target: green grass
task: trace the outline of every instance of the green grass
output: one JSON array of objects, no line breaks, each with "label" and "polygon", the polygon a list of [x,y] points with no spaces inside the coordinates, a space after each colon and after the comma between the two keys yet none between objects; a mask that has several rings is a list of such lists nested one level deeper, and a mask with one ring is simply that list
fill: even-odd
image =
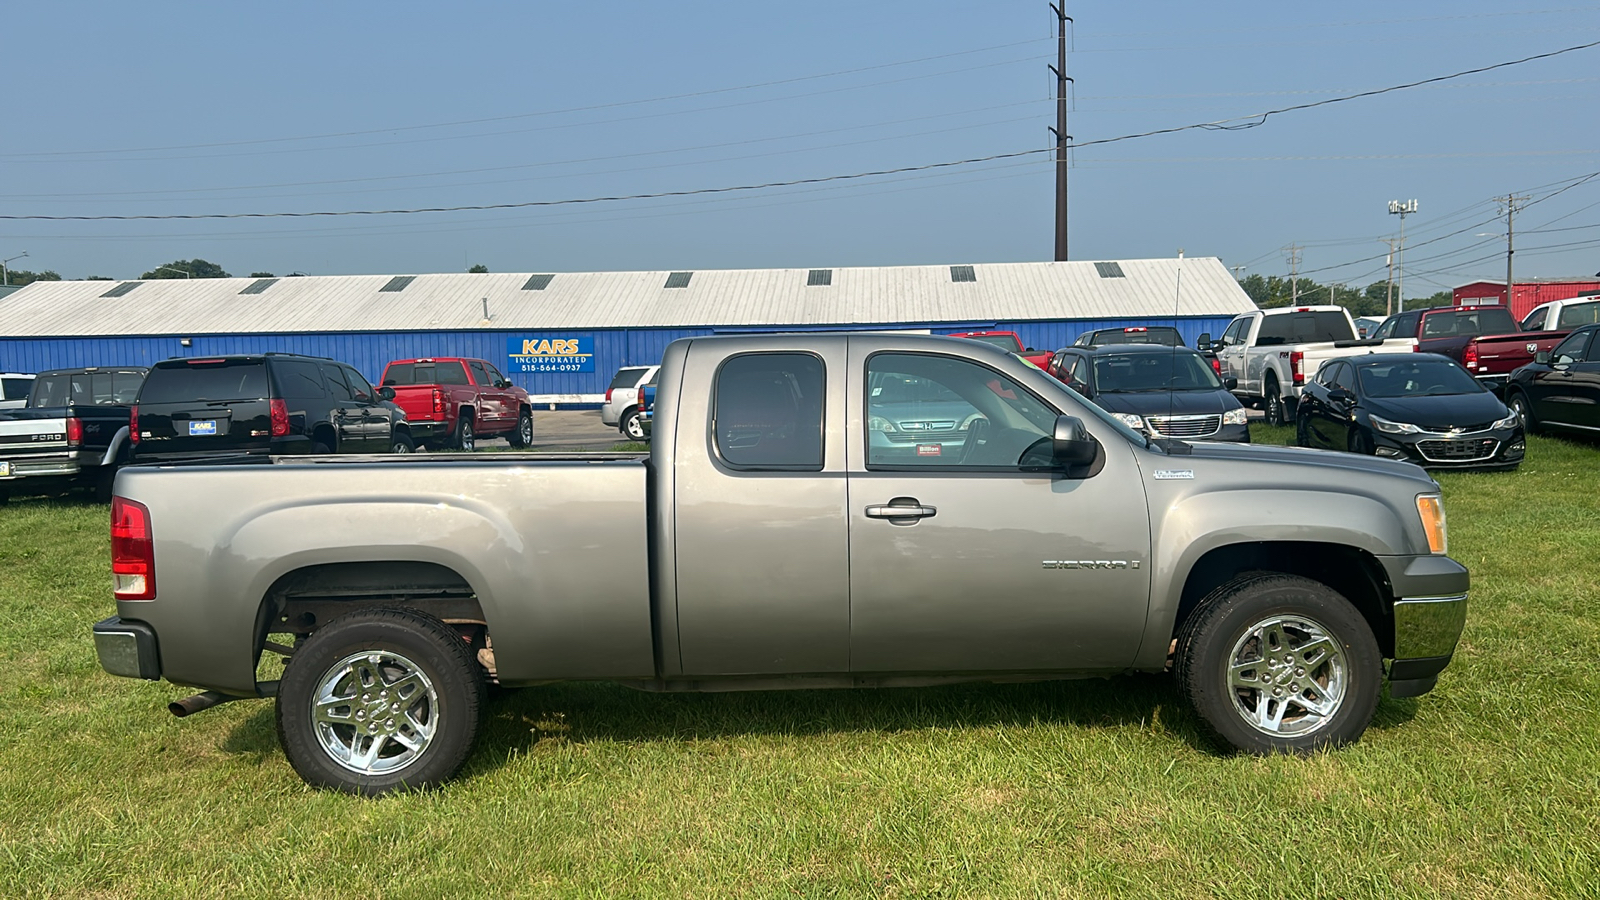
[{"label": "green grass", "polygon": [[[79,501],[13,501],[0,514],[0,894],[126,897],[784,896],[1465,897],[1596,896],[1600,867],[1600,551],[1599,447],[1536,437],[1518,473],[1442,475],[1453,555],[1474,570],[1473,608],[1456,660],[1429,696],[1385,702],[1361,744],[1312,759],[1223,757],[1213,749],[1165,677],[909,690],[653,696],[606,685],[566,684],[505,693],[495,698],[478,750],[458,782],[441,791],[367,801],[305,789],[278,751],[269,701],[243,701],[178,721],[162,708],[184,689],[111,677],[97,669],[88,628],[109,613],[106,507]],[[1256,428],[1259,441],[1285,442],[1289,429]]]}]

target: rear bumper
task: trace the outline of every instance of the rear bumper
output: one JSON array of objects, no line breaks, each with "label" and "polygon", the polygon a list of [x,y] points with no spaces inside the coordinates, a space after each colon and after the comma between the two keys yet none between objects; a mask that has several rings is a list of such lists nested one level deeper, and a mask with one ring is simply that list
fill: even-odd
[{"label": "rear bumper", "polygon": [[71,477],[79,475],[87,468],[98,467],[105,453],[104,449],[96,451],[72,451],[58,453],[13,457],[2,461],[9,465],[0,465],[0,469],[6,470],[6,474],[0,476],[0,482],[32,477]]},{"label": "rear bumper", "polygon": [[158,646],[154,630],[146,623],[112,616],[95,624],[92,631],[98,657],[101,667],[110,674],[125,677],[160,680],[161,674]]}]

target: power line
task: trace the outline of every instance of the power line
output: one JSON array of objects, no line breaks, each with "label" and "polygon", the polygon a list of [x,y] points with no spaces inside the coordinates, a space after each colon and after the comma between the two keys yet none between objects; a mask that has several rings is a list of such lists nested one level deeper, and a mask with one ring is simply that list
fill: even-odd
[{"label": "power line", "polygon": [[[958,160],[848,174],[733,186],[598,197],[404,209],[253,213],[141,214],[129,215],[0,215],[0,220],[86,221],[185,220],[256,218],[298,218],[347,216],[405,215],[426,213],[463,212],[544,207],[740,192],[858,179],[957,166],[1055,152],[1055,146]],[[1245,117],[1178,126],[1070,144],[1073,149],[1196,130],[1239,131],[1264,125],[1270,117],[1385,94],[1526,63],[1600,46],[1600,40],[1521,58],[1403,84],[1268,111]]]}]

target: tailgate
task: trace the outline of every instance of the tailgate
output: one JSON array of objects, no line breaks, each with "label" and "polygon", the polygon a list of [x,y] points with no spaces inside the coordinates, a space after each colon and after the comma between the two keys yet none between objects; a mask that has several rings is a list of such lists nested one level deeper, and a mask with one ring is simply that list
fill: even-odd
[{"label": "tailgate", "polygon": [[[395,392],[394,403],[404,411],[409,421],[436,421],[444,418],[444,403],[435,404],[435,385],[390,385],[391,389]],[[442,401],[442,389],[440,395]]]},{"label": "tailgate", "polygon": [[8,410],[0,414],[0,459],[18,455],[49,451],[59,451],[67,448],[66,410],[58,408]]},{"label": "tailgate", "polygon": [[1533,362],[1536,354],[1541,351],[1550,351],[1567,336],[1570,332],[1529,332],[1518,334],[1478,338],[1472,343],[1477,353],[1477,366],[1468,368],[1476,375],[1508,374],[1520,366]]}]

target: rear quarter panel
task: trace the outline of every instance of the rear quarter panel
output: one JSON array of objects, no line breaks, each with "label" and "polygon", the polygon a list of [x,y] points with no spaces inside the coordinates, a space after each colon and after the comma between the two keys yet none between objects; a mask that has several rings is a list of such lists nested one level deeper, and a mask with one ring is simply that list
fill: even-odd
[{"label": "rear quarter panel", "polygon": [[156,544],[156,601],[119,603],[119,616],[149,622],[157,632],[164,677],[176,682],[242,693],[254,692],[255,622],[264,597],[277,579],[306,565],[410,559],[435,563],[455,571],[473,587],[485,614],[501,680],[506,683],[558,678],[648,677],[655,674],[646,555],[614,553],[616,544],[644,547],[646,468],[640,461],[586,462],[464,461],[443,463],[403,458],[393,461],[224,467],[132,467],[119,474],[116,492],[150,507]]}]

